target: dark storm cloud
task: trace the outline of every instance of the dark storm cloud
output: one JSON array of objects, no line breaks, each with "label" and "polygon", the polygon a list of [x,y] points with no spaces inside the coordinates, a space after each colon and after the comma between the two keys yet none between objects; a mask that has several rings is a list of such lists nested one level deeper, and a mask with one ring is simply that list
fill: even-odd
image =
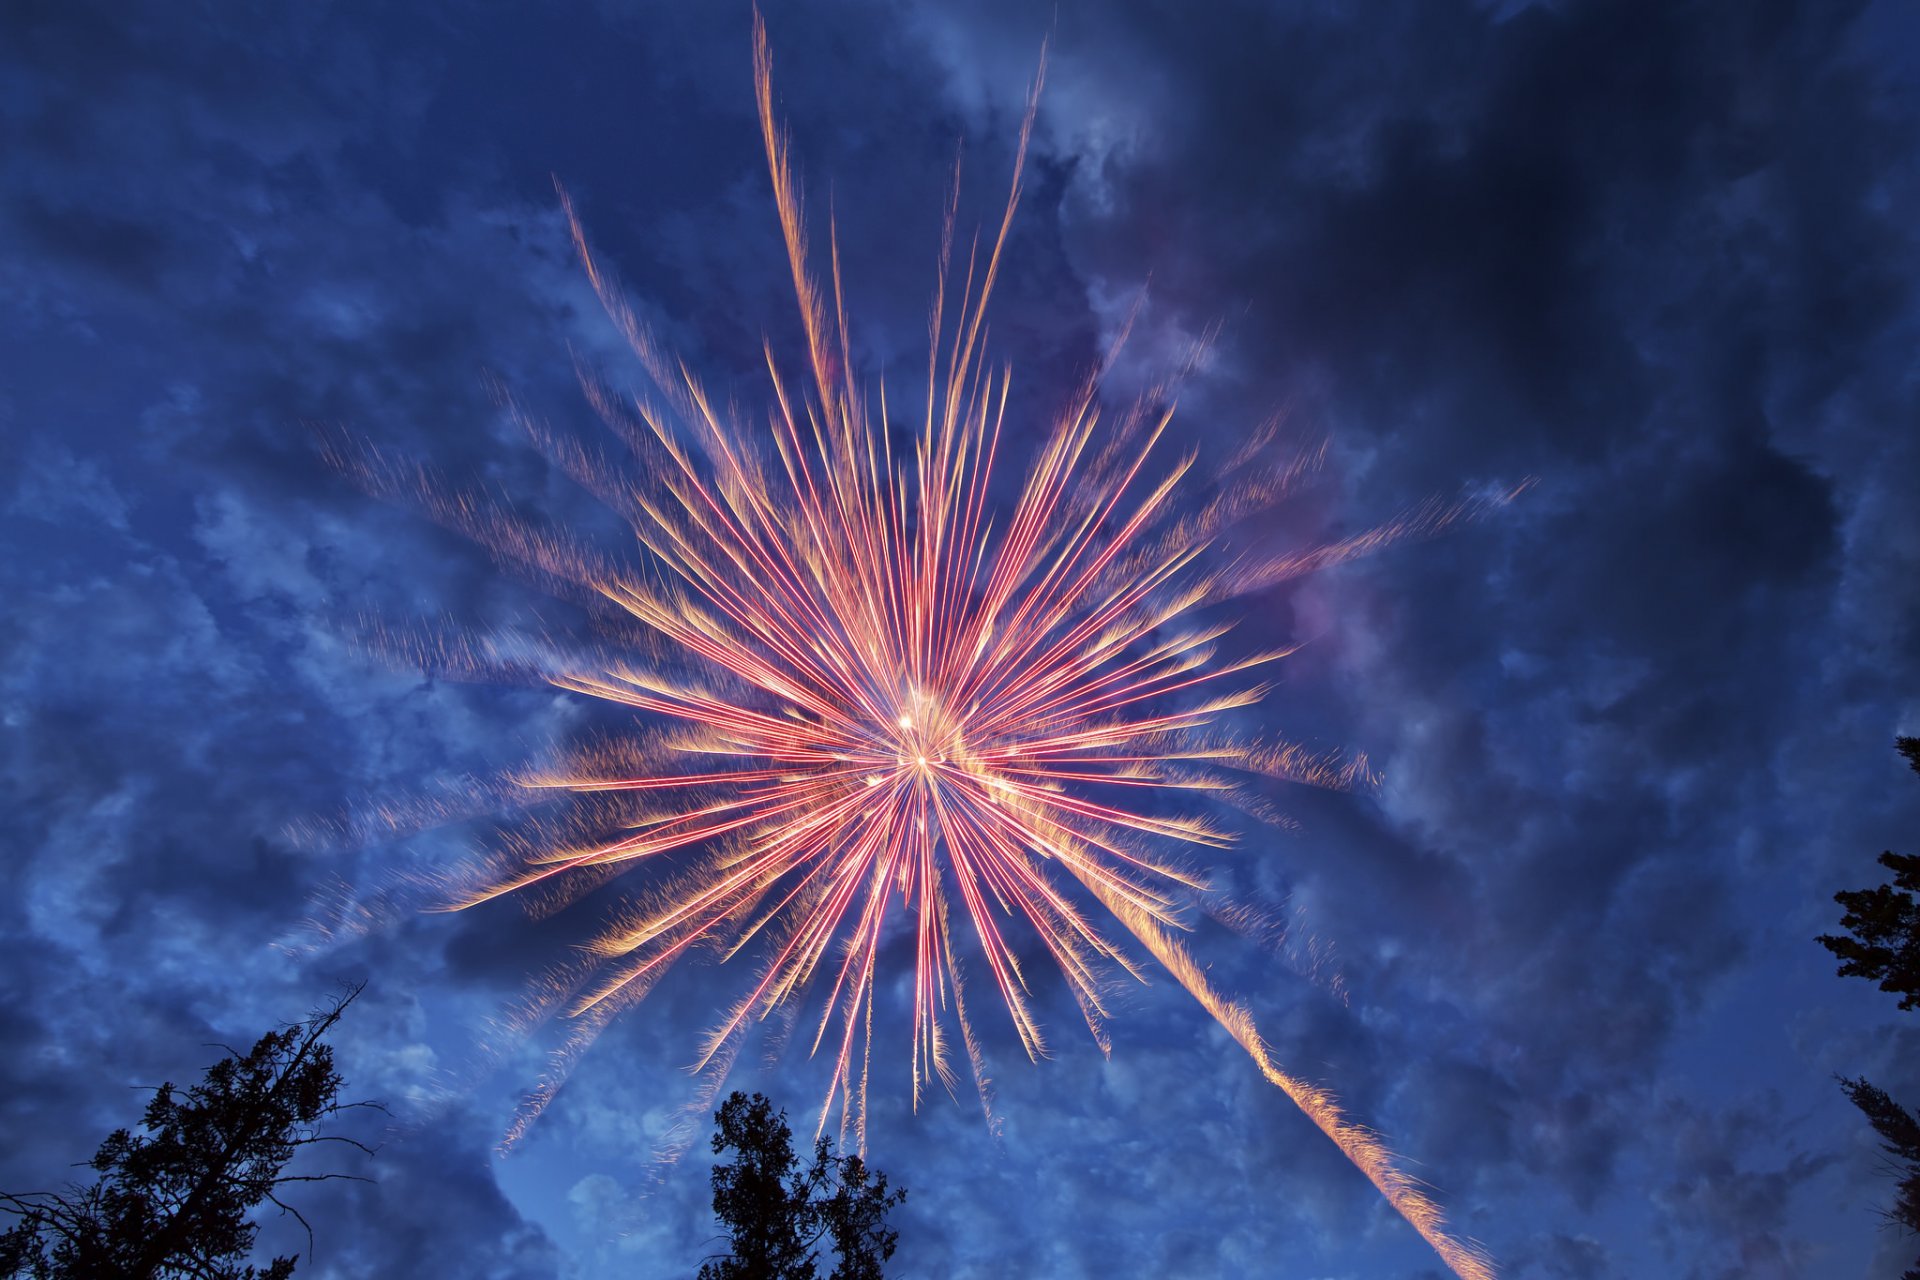
[{"label": "dark storm cloud", "polygon": [[[1917,805],[1883,743],[1913,721],[1920,648],[1920,432],[1914,431],[1913,81],[1895,5],[1391,5],[771,6],[777,77],[817,214],[833,203],[867,371],[898,380],[918,362],[942,196],[963,134],[963,221],[993,216],[1040,40],[1052,32],[1049,86],[994,330],[1029,421],[1084,372],[1150,275],[1132,380],[1223,325],[1175,423],[1184,443],[1215,454],[1272,412],[1335,441],[1327,519],[1348,528],[1459,485],[1537,485],[1479,525],[1248,603],[1248,626],[1309,639],[1272,703],[1277,722],[1370,752],[1387,781],[1363,797],[1276,796],[1305,826],[1234,855],[1221,876],[1295,923],[1279,953],[1205,927],[1196,944],[1296,1071],[1337,1085],[1520,1276],[1896,1274],[1907,1258],[1870,1240],[1875,1158],[1829,1078],[1860,1070],[1914,1097],[1908,1046],[1808,941],[1880,847],[1910,847]],[[341,1035],[350,1077],[401,1113],[371,1187],[332,1187],[317,1210],[321,1273],[684,1275],[707,1248],[700,1153],[644,1201],[641,1159],[690,1096],[679,1073],[728,976],[692,973],[610,1034],[517,1157],[489,1167],[482,1154],[539,1064],[527,1048],[477,1085],[471,1025],[579,933],[571,917],[530,927],[509,910],[418,921],[319,953],[281,953],[311,892],[456,846],[459,832],[401,850],[316,851],[287,827],[363,796],[497,767],[585,722],[568,701],[384,671],[347,639],[356,614],[521,619],[538,597],[458,539],[366,498],[318,461],[309,424],[330,425],[487,482],[570,522],[587,510],[499,420],[483,372],[562,424],[581,420],[567,350],[618,371],[614,342],[570,260],[550,181],[567,184],[602,255],[694,364],[752,405],[761,335],[791,350],[790,306],[752,120],[744,7],[607,5],[537,12],[508,6],[270,11],[27,4],[0,16],[0,286],[9,363],[0,387],[0,645],[6,823],[0,925],[6,1186],[36,1182],[129,1113],[121,1085],[202,1066],[205,1042],[248,1037],[346,975],[376,979]],[[901,1257],[922,1274],[1004,1275],[1414,1274],[1434,1264],[1357,1176],[1167,983],[1118,993],[1115,1055],[1098,1055],[1059,991],[1041,993],[1058,1058],[1029,1069],[993,1030],[1001,1140],[965,1105],[907,1114],[894,1084],[876,1085],[875,1157],[910,1186]],[[817,1084],[803,1060],[741,1073],[803,1111]],[[1290,962],[1328,945],[1352,1006]]]},{"label": "dark storm cloud", "polygon": [[[1910,643],[1863,671],[1845,581],[1868,576],[1891,593],[1864,611],[1879,625],[1912,612],[1912,588],[1886,581],[1884,565],[1911,561],[1912,519],[1885,515],[1886,498],[1920,482],[1910,428],[1911,241],[1884,193],[1910,190],[1911,115],[1879,91],[1858,8],[1535,6],[1500,24],[1439,5],[1394,14],[1232,9],[1106,23],[1063,15],[1055,138],[1092,151],[1067,202],[1081,266],[1098,281],[1152,275],[1158,302],[1194,329],[1226,298],[1247,300],[1222,342],[1226,359],[1256,391],[1297,380],[1368,481],[1353,488],[1359,504],[1405,502],[1408,486],[1534,472],[1542,484],[1500,519],[1514,528],[1390,556],[1304,593],[1328,619],[1366,747],[1384,757],[1387,814],[1406,836],[1347,844],[1365,868],[1305,869],[1328,933],[1362,942],[1345,954],[1356,993],[1385,981],[1402,1010],[1424,975],[1445,985],[1404,1030],[1471,1027],[1500,1064],[1465,1092],[1445,1086],[1473,1069],[1441,1058],[1404,1097],[1439,1150],[1504,1149],[1587,1205],[1606,1194],[1626,1152],[1659,1151],[1665,1135],[1638,1133],[1676,1027],[1733,975],[1773,982],[1779,965],[1809,977],[1819,962],[1750,954],[1755,927],[1817,879],[1779,863],[1821,820],[1773,801],[1773,759],[1811,738],[1857,762],[1883,749],[1913,685]],[[1554,1245],[1561,1266],[1601,1267],[1601,1254]],[[1768,1265],[1812,1266],[1781,1242]],[[1850,741],[1824,720],[1844,704]],[[1825,664],[1854,666],[1834,683],[1814,674]],[[1105,67],[1155,72],[1105,81]]]}]

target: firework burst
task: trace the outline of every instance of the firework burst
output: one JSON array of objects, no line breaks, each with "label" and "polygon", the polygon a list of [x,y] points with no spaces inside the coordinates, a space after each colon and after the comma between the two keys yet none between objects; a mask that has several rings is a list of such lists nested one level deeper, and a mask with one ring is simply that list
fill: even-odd
[{"label": "firework burst", "polygon": [[1104,1049],[1109,974],[1145,975],[1129,939],[1181,983],[1463,1278],[1491,1277],[1486,1257],[1449,1234],[1438,1206],[1328,1094],[1279,1067],[1244,1009],[1215,990],[1178,938],[1207,885],[1182,854],[1231,843],[1227,827],[1169,810],[1259,804],[1248,776],[1344,787],[1366,768],[1235,730],[1280,651],[1222,658],[1219,602],[1449,524],[1481,503],[1433,504],[1353,538],[1291,552],[1225,552],[1235,527],[1282,497],[1318,455],[1282,459],[1263,435],[1227,463],[1201,506],[1175,499],[1196,459],[1167,456],[1168,386],[1115,410],[1088,378],[1014,484],[1005,474],[1010,372],[988,362],[986,317],[1019,196],[1034,107],[1022,124],[1011,192],[995,235],[954,262],[955,195],[949,202],[930,320],[926,386],[910,451],[888,441],[897,408],[856,386],[836,239],[829,237],[827,288],[817,284],[787,138],[775,115],[766,35],[755,18],[755,73],[760,122],[806,344],[806,374],[792,381],[767,349],[773,403],[763,426],[740,421],[650,335],[592,253],[570,203],[566,218],[593,288],[649,377],[645,391],[621,396],[583,370],[587,396],[630,457],[613,461],[513,410],[551,459],[632,526],[647,567],[628,571],[487,501],[362,454],[349,464],[376,490],[412,493],[433,515],[593,607],[611,639],[590,650],[528,652],[486,636],[435,642],[435,663],[522,670],[579,695],[635,709],[637,733],[515,780],[524,791],[585,800],[573,820],[528,826],[450,905],[460,909],[513,893],[552,908],[645,864],[647,890],[537,1006],[572,1014],[579,1030],[528,1111],[537,1112],[591,1036],[696,947],[751,963],[751,977],[700,1053],[713,1089],[751,1026],[807,1008],[801,1034],[834,1064],[825,1108],[864,1136],[876,986],[884,946],[911,937],[910,1075],[915,1103],[932,1080],[955,1089],[961,1060],[990,1103],[969,969],[977,966],[1030,1057],[1046,1051],[1023,950],[1049,957]]}]

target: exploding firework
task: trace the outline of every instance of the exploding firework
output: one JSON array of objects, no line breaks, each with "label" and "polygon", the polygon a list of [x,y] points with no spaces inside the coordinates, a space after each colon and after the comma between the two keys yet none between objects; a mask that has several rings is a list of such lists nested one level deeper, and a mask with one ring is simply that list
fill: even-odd
[{"label": "exploding firework", "polygon": [[805,340],[805,376],[791,381],[768,346],[772,402],[764,427],[741,422],[651,336],[597,260],[562,193],[577,250],[597,295],[649,377],[645,391],[621,396],[583,370],[587,398],[630,456],[617,462],[514,411],[555,464],[624,518],[644,548],[645,568],[624,569],[487,501],[360,455],[350,463],[375,489],[411,492],[434,515],[591,606],[605,621],[603,644],[531,654],[485,636],[436,642],[434,662],[528,671],[562,689],[638,711],[636,732],[515,781],[531,794],[569,793],[587,804],[568,824],[531,824],[451,905],[460,909],[513,893],[553,907],[645,864],[647,894],[590,944],[591,957],[548,993],[580,1028],[528,1113],[543,1105],[579,1048],[696,947],[752,963],[751,978],[701,1050],[713,1089],[751,1026],[810,1008],[802,1034],[833,1063],[825,1107],[863,1136],[882,945],[911,934],[910,1076],[916,1105],[931,1080],[955,1089],[963,1057],[986,1105],[989,1091],[968,967],[978,965],[1030,1057],[1046,1051],[1023,951],[1049,956],[1103,1048],[1109,973],[1144,974],[1130,939],[1181,983],[1463,1278],[1491,1277],[1488,1259],[1450,1234],[1438,1206],[1327,1093],[1280,1068],[1245,1010],[1214,988],[1178,938],[1207,886],[1183,852],[1231,843],[1227,827],[1167,810],[1259,802],[1249,777],[1342,787],[1366,766],[1244,736],[1233,713],[1262,698],[1261,671],[1284,651],[1222,658],[1218,603],[1449,524],[1480,503],[1433,504],[1356,537],[1291,552],[1226,554],[1232,532],[1283,496],[1318,456],[1284,458],[1261,436],[1228,462],[1201,505],[1176,499],[1195,457],[1165,457],[1172,394],[1162,386],[1115,410],[1088,377],[1015,484],[1005,477],[1010,372],[987,360],[986,315],[1017,204],[1034,109],[1030,101],[998,233],[954,263],[955,194],[949,201],[931,313],[926,385],[911,450],[891,444],[885,387],[875,405],[855,381],[836,239],[828,242],[829,287],[817,285],[787,137],[775,114],[766,34],[755,17],[755,73],[760,123]]}]

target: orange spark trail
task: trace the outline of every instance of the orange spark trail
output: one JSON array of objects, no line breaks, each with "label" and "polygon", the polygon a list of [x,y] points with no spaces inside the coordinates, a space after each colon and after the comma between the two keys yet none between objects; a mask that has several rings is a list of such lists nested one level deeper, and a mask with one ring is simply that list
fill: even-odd
[{"label": "orange spark trail", "polygon": [[1274,1061],[1248,1010],[1216,992],[1192,957],[1157,921],[1139,915],[1129,903],[1108,898],[1097,886],[1088,885],[1096,895],[1245,1050],[1270,1082],[1279,1088],[1327,1135],[1462,1280],[1494,1280],[1496,1273],[1492,1260],[1477,1246],[1450,1237],[1443,1211],[1413,1178],[1395,1165],[1392,1155],[1377,1134],[1347,1119],[1336,1099],[1325,1090],[1292,1076]]},{"label": "orange spark trail", "polygon": [[645,391],[620,396],[583,370],[583,390],[628,458],[611,460],[508,407],[557,467],[627,521],[648,566],[637,572],[518,517],[495,500],[372,456],[347,461],[373,490],[417,497],[431,515],[591,610],[607,641],[593,650],[481,635],[426,646],[447,666],[535,673],[556,687],[639,711],[632,740],[585,750],[519,782],[528,793],[569,795],[599,817],[529,827],[447,905],[457,909],[518,893],[550,910],[646,863],[648,891],[527,1009],[529,1021],[565,1011],[580,1029],[530,1103],[537,1113],[591,1037],[696,948],[758,961],[744,992],[708,1035],[701,1057],[712,1091],[749,1030],[824,993],[798,1034],[833,1062],[827,1113],[864,1139],[876,986],[885,941],[911,938],[910,1077],[916,1106],[927,1082],[955,1087],[953,1026],[988,1111],[989,1085],[962,973],[983,971],[1029,1057],[1047,1052],[1022,953],[1046,952],[1103,1048],[1106,974],[1143,970],[1106,928],[1115,922],[1183,985],[1464,1280],[1489,1280],[1492,1263],[1448,1234],[1440,1208],[1328,1094],[1277,1065],[1245,1009],[1218,994],[1174,935],[1207,883],[1171,853],[1232,844],[1232,832],[1206,818],[1165,812],[1180,793],[1262,809],[1249,777],[1342,787],[1366,771],[1296,746],[1237,737],[1230,717],[1264,695],[1248,678],[1289,651],[1221,658],[1221,602],[1444,527],[1496,499],[1421,507],[1382,527],[1307,549],[1219,554],[1253,514],[1273,506],[1318,460],[1317,453],[1276,462],[1263,435],[1226,463],[1202,506],[1175,500],[1197,459],[1165,457],[1173,389],[1162,385],[1125,407],[1104,401],[1097,372],[1078,389],[1017,483],[999,481],[1011,373],[988,364],[986,314],[1016,209],[1039,85],[1021,127],[1010,194],[996,233],[955,271],[952,196],[929,320],[927,388],[910,454],[891,444],[885,387],[877,411],[855,379],[836,236],[828,235],[829,286],[818,284],[788,138],[775,113],[767,36],[755,14],[754,65],[759,122],[805,339],[806,377],[790,382],[766,349],[773,398],[762,433],[735,419],[644,326],[595,257],[565,192],[561,201],[588,280],[650,380]]}]

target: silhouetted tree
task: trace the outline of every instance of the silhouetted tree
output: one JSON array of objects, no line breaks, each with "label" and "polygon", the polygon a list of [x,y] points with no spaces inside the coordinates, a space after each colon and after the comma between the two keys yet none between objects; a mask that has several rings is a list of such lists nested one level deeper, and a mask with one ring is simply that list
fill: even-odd
[{"label": "silhouetted tree", "polygon": [[[1859,976],[1878,981],[1882,990],[1901,996],[1900,1009],[1909,1010],[1920,1004],[1920,909],[1913,896],[1920,888],[1920,858],[1888,852],[1883,852],[1878,861],[1894,873],[1893,883],[1834,895],[1845,912],[1840,925],[1853,936],[1822,935],[1818,941],[1842,960],[1840,976]],[[1840,1084],[1847,1097],[1869,1118],[1899,1178],[1897,1199],[1886,1217],[1911,1231],[1920,1232],[1920,1118],[1866,1080],[1841,1077]],[[1916,773],[1920,773],[1920,738],[1900,737],[1895,745]],[[1920,1263],[1904,1272],[1904,1280],[1920,1280]]]},{"label": "silhouetted tree", "polygon": [[[1901,996],[1900,1008],[1907,1011],[1920,1004],[1920,909],[1912,895],[1920,889],[1920,857],[1882,852],[1878,862],[1895,873],[1893,883],[1856,891],[1842,891],[1834,899],[1846,910],[1840,925],[1854,937],[1823,935],[1818,940],[1844,961],[1838,973],[1843,976],[1860,976],[1879,981],[1882,990]],[[1920,738],[1902,737],[1895,743],[1915,771],[1920,774]]]},{"label": "silhouetted tree", "polygon": [[0,1275],[25,1280],[286,1280],[298,1256],[277,1257],[263,1270],[246,1264],[258,1229],[250,1213],[264,1202],[273,1204],[309,1228],[304,1218],[279,1197],[287,1185],[352,1176],[338,1173],[288,1174],[284,1168],[298,1150],[322,1143],[342,1143],[370,1154],[370,1148],[350,1138],[321,1133],[323,1124],[344,1109],[374,1104],[338,1102],[340,1078],[325,1036],[360,992],[355,987],[309,1020],[266,1034],[244,1055],[233,1049],[184,1094],[168,1082],[156,1089],[143,1117],[141,1135],[119,1129],[103,1143],[88,1164],[98,1176],[90,1186],[72,1186],[64,1193],[0,1193],[0,1207],[20,1220],[0,1238]]},{"label": "silhouetted tree", "polygon": [[735,1091],[716,1114],[717,1131],[711,1141],[714,1153],[736,1152],[734,1161],[715,1165],[712,1175],[713,1211],[730,1235],[731,1252],[704,1262],[698,1280],[815,1280],[817,1245],[829,1239],[838,1260],[829,1280],[882,1280],[882,1265],[894,1254],[898,1234],[884,1225],[887,1212],[906,1198],[905,1189],[889,1192],[886,1174],[869,1170],[859,1156],[835,1156],[827,1139],[817,1141],[811,1166],[802,1172],[784,1112],[776,1112],[767,1098]]}]

